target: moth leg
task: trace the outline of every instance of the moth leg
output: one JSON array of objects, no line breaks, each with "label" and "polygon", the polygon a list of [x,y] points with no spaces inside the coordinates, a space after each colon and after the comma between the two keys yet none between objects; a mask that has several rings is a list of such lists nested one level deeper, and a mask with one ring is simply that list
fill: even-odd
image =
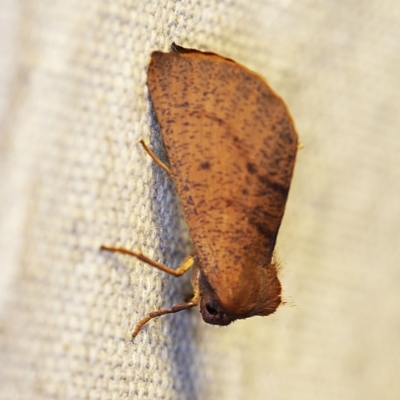
[{"label": "moth leg", "polygon": [[168,175],[172,176],[172,172],[169,167],[164,164],[152,151],[144,142],[143,140],[140,140],[140,142],[145,151],[146,151],[156,164],[166,171]]},{"label": "moth leg", "polygon": [[[192,254],[188,255],[177,269],[173,269],[165,265],[152,260],[146,256],[139,252],[135,252],[124,248],[118,247],[107,246],[101,245],[100,250],[120,253],[133,256],[156,268],[176,277],[178,277],[182,275],[195,264],[196,255]],[[199,301],[200,294],[198,282],[198,272],[197,270],[193,272],[197,275],[191,279],[194,291],[193,298],[188,302],[178,303],[169,308],[156,311],[150,313],[137,324],[131,338],[134,339],[141,329],[147,322],[156,317],[167,314],[174,313],[190,308],[197,305]]]},{"label": "moth leg", "polygon": [[105,251],[121,253],[135,257],[140,260],[158,269],[176,277],[178,277],[182,275],[195,264],[195,255],[191,254],[186,257],[180,266],[176,269],[171,268],[163,264],[157,262],[151,259],[139,252],[135,252],[121,247],[117,247],[101,245],[99,250],[105,250]]},{"label": "moth leg", "polygon": [[132,335],[132,340],[135,338],[145,324],[154,318],[167,314],[175,313],[198,305],[200,296],[200,292],[199,287],[196,279],[196,283],[193,288],[194,292],[193,297],[190,301],[181,303],[177,303],[170,308],[156,311],[150,313],[137,324],[134,331]]}]

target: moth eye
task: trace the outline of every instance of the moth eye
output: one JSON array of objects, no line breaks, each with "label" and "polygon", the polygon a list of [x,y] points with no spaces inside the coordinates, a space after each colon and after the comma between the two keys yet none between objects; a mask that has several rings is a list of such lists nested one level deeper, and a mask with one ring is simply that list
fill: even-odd
[{"label": "moth eye", "polygon": [[209,314],[213,315],[217,315],[218,313],[218,311],[209,303],[206,304],[206,309]]}]

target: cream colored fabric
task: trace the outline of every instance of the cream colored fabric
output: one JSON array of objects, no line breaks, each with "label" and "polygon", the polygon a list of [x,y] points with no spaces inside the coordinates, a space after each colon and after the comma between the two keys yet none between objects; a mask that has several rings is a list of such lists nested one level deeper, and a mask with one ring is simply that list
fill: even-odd
[{"label": "cream colored fabric", "polygon": [[[121,1],[73,0],[49,2],[0,0],[0,121],[0,399],[222,399],[283,400],[320,399],[398,399],[400,361],[400,211],[400,89],[400,4],[397,0],[345,1],[211,1]],[[99,253],[99,244],[118,244],[144,252],[149,256],[176,268],[188,250],[188,237],[171,184],[138,145],[139,139],[149,140],[162,157],[161,137],[150,114],[145,80],[150,51],[168,48],[172,40],[184,46],[210,50],[232,58],[261,73],[288,103],[305,148],[299,154],[292,190],[277,246],[283,264],[281,278],[287,305],[280,307],[274,316],[237,322],[225,329],[204,325],[197,309],[160,318],[148,324],[132,344],[129,337],[134,326],[146,313],[182,300],[189,292],[188,280],[176,280],[129,257]]]}]

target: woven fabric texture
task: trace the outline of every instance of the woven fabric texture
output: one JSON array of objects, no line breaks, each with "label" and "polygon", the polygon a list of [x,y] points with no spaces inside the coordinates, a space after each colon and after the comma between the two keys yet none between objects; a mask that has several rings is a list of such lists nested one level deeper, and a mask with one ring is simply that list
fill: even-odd
[{"label": "woven fabric texture", "polygon": [[[0,1],[0,36],[0,399],[199,399],[306,400],[315,399],[397,399],[399,394],[400,258],[400,109],[400,3],[396,0],[346,1],[234,0],[148,1],[130,0]],[[282,264],[281,277],[286,303],[272,317],[243,320],[223,329],[204,324],[197,309],[159,318],[149,323],[131,344],[132,327],[147,313],[183,300],[191,292],[188,278],[174,279],[127,256],[99,252],[100,244],[114,244],[141,251],[156,260],[176,268],[190,249],[190,241],[173,185],[140,147],[139,139],[147,140],[163,160],[164,156],[160,133],[150,110],[145,74],[152,50],[168,50],[172,40],[183,46],[212,51],[232,58],[261,74],[289,105],[304,147],[298,157],[287,209],[278,240],[278,251]]]}]

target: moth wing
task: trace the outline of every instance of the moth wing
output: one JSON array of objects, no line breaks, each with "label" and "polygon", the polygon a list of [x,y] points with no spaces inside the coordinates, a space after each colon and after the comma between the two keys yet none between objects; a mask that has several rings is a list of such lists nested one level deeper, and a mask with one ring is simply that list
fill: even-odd
[{"label": "moth wing", "polygon": [[[280,298],[280,285],[276,278],[276,270],[271,263],[276,238],[283,215],[292,175],[297,149],[297,136],[292,120],[284,103],[269,87],[261,77],[233,61],[211,53],[190,51],[182,53],[153,52],[148,74],[148,85],[166,148],[177,189],[200,262],[201,271],[225,308],[240,313],[272,313],[279,303],[267,306],[273,311],[257,310],[258,304],[265,297],[275,296]],[[266,293],[266,279],[275,284],[275,293]],[[263,277],[264,272],[269,268],[268,278]]]}]

